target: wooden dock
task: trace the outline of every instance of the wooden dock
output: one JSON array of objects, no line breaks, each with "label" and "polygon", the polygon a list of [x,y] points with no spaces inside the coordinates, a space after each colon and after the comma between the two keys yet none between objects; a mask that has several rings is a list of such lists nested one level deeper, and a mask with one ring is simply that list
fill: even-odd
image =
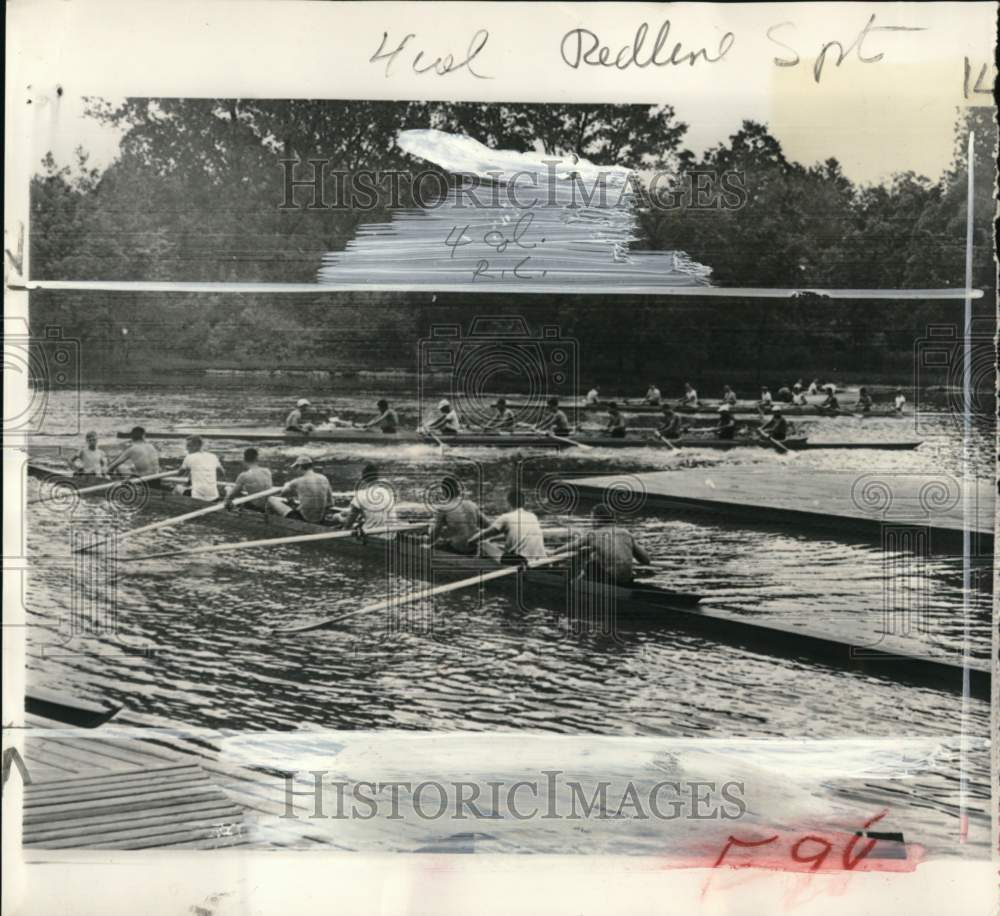
[{"label": "wooden dock", "polygon": [[993,557],[995,491],[992,482],[978,479],[971,488],[963,488],[960,479],[947,475],[908,474],[891,472],[852,473],[803,470],[788,466],[778,470],[751,467],[697,469],[564,479],[584,504],[606,501],[611,505],[627,505],[641,513],[709,516],[752,526],[798,528],[879,540],[894,538],[904,547],[903,530],[921,535],[927,551],[962,551],[966,508],[970,516],[971,553],[975,557]]}]

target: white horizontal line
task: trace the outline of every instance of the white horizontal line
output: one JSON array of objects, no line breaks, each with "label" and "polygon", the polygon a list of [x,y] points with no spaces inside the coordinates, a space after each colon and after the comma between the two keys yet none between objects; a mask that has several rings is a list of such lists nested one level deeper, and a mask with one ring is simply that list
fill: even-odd
[{"label": "white horizontal line", "polygon": [[900,300],[982,298],[982,290],[961,288],[901,289],[747,288],[692,286],[625,285],[620,282],[603,284],[580,284],[515,281],[499,283],[475,282],[442,282],[436,285],[415,283],[277,283],[185,281],[80,281],[32,280],[20,284],[8,283],[9,290],[59,290],[185,293],[312,294],[347,292],[400,292],[537,294],[680,296],[723,298],[750,298],[783,299],[809,294],[836,299],[869,299]]}]

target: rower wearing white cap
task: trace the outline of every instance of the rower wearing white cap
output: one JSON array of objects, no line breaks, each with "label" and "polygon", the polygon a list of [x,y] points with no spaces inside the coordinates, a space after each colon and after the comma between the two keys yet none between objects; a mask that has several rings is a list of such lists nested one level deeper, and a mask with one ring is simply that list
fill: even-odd
[{"label": "rower wearing white cap", "polygon": [[783,441],[787,436],[789,427],[788,422],[783,415],[781,404],[775,404],[772,409],[772,416],[764,425],[760,427],[760,432],[769,437],[778,441]]},{"label": "rower wearing white cap", "polygon": [[[293,462],[292,467],[302,469],[302,475],[285,484],[279,495],[268,498],[268,510],[286,518],[320,524],[324,522],[327,510],[333,506],[333,498],[332,489],[326,476],[316,472],[312,459],[308,456],[302,455]],[[295,499],[295,506],[291,504],[290,499]]]},{"label": "rower wearing white cap", "polygon": [[438,405],[438,416],[424,426],[426,430],[441,435],[450,436],[457,435],[460,430],[459,418],[446,399],[442,399]]},{"label": "rower wearing white cap", "polygon": [[313,432],[315,428],[313,424],[303,421],[303,413],[305,408],[310,406],[310,400],[302,398],[297,401],[296,407],[288,414],[285,423],[285,427],[286,431],[309,433]]}]

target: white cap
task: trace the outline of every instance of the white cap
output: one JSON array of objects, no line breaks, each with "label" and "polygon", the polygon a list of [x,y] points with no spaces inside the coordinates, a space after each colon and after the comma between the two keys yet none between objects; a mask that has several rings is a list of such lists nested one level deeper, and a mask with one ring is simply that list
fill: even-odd
[{"label": "white cap", "polygon": [[450,402],[446,399],[442,399],[437,406],[439,410],[447,406],[450,407]]},{"label": "white cap", "polygon": [[306,399],[302,398],[297,401],[297,406],[300,407],[306,406],[310,406],[310,401]]},{"label": "white cap", "polygon": [[310,467],[314,464],[312,458],[306,455],[299,455],[292,464],[291,467]]},{"label": "white cap", "polygon": [[772,408],[772,413],[780,413],[782,412],[782,408],[780,404],[775,404]]}]

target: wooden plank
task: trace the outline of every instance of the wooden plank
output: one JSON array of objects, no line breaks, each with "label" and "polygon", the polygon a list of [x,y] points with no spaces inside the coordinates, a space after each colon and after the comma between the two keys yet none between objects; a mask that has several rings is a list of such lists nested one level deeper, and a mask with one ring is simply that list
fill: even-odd
[{"label": "wooden plank", "polygon": [[31,786],[31,792],[46,794],[72,791],[79,788],[103,784],[110,780],[115,780],[121,782],[148,780],[157,776],[174,772],[197,771],[201,769],[197,763],[179,763],[162,767],[104,773],[66,779],[62,778],[40,782]]},{"label": "wooden plank", "polygon": [[197,848],[223,848],[247,842],[237,835],[219,837],[214,825],[207,825],[199,829],[181,829],[152,836],[121,839],[113,841],[103,841],[92,844],[87,842],[86,848],[99,849],[123,849],[169,848],[181,845],[189,845],[194,843]]},{"label": "wooden plank", "polygon": [[46,806],[24,811],[24,823],[30,823],[67,819],[82,812],[109,812],[139,810],[148,810],[153,807],[163,807],[184,800],[214,801],[216,789],[206,782],[202,788],[189,787],[163,792],[148,792],[135,794],[127,799],[109,805],[102,800],[89,801],[78,804],[59,806]]},{"label": "wooden plank", "polygon": [[[180,832],[203,832],[208,835],[217,835],[219,829],[231,824],[240,824],[242,816],[238,808],[232,807],[218,815],[208,811],[189,820],[176,816],[171,819],[157,818],[157,822],[95,825],[88,825],[86,830],[78,831],[74,834],[44,840],[44,848],[55,848],[94,847],[100,844],[113,844],[120,841],[145,840],[160,840]],[[42,845],[42,840],[33,840],[31,845],[37,846]]]},{"label": "wooden plank", "polygon": [[92,785],[80,788],[77,792],[62,792],[54,794],[33,792],[26,793],[24,805],[25,811],[102,799],[110,801],[116,799],[129,798],[138,793],[148,793],[162,790],[186,787],[196,788],[202,785],[211,785],[202,773],[196,772],[189,774],[182,774],[173,779],[131,782],[124,784],[110,783],[106,785]]},{"label": "wooden plank", "polygon": [[126,829],[131,825],[144,825],[153,826],[176,823],[188,816],[204,819],[213,818],[243,820],[243,811],[239,806],[227,801],[208,806],[200,804],[180,805],[169,809],[169,813],[152,815],[144,811],[127,812],[59,822],[52,825],[32,825],[32,829],[24,833],[25,842],[39,844],[47,841],[79,836],[83,831],[97,831],[103,828],[112,829]]}]

